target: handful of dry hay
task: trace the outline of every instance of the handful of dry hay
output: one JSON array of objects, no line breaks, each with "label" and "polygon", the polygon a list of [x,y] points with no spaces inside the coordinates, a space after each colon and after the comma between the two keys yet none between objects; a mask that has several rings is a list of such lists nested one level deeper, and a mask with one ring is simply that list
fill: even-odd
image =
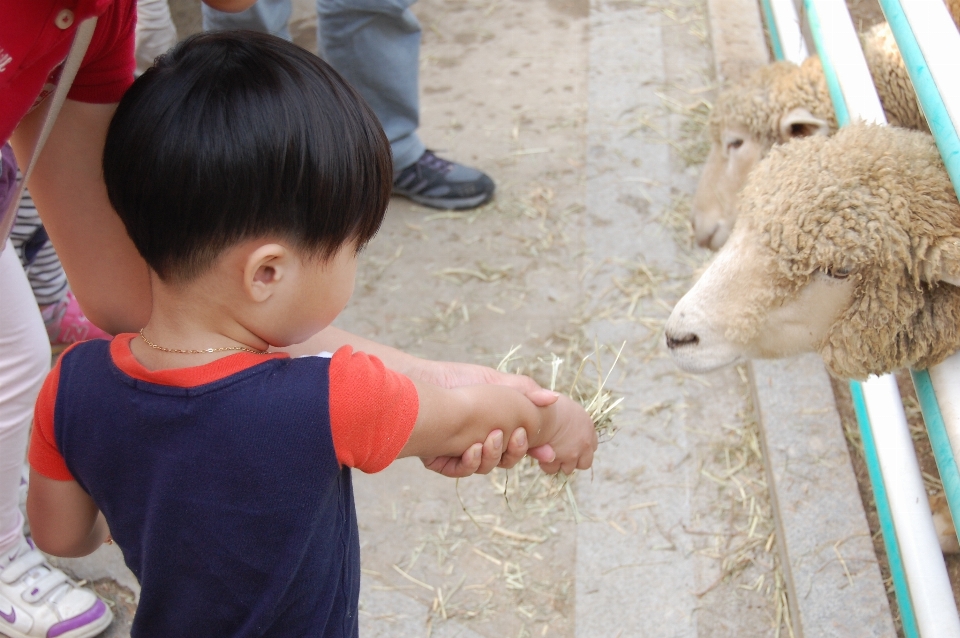
[{"label": "handful of dry hay", "polygon": [[[600,442],[608,441],[616,434],[616,428],[614,422],[616,414],[620,411],[623,397],[615,397],[605,386],[625,347],[625,342],[620,347],[612,364],[604,375],[599,346],[594,347],[594,352],[582,358],[569,386],[568,396],[580,402],[593,422]],[[514,491],[520,495],[519,503],[511,503],[508,493],[511,483],[509,469],[506,473],[501,490],[508,507],[514,512],[515,505],[531,505],[530,501],[549,501],[562,493],[567,498],[576,522],[582,520],[570,483],[571,476],[560,472],[545,486],[546,478],[537,468],[532,458],[529,465],[522,464],[514,469]],[[563,376],[563,359],[552,353],[549,360],[538,359],[550,365],[550,378],[549,389],[556,391],[559,379]],[[521,346],[513,346],[496,367],[498,371],[506,372],[511,363],[522,361],[522,357],[517,354]],[[465,514],[480,528],[480,525],[468,509],[459,491],[459,478],[456,482],[456,495]],[[583,373],[591,363],[597,372],[595,384],[588,384],[588,376]],[[514,369],[517,374],[523,373],[522,365]],[[520,486],[521,480],[528,483],[526,489]]]},{"label": "handful of dry hay", "polygon": [[[581,403],[593,422],[600,442],[610,440],[615,434],[614,416],[620,411],[624,397],[614,398],[613,392],[604,389],[625,347],[625,341],[620,347],[612,364],[604,375],[603,371],[599,346],[595,347],[594,352],[583,357],[566,394]],[[551,367],[550,390],[557,391],[557,383],[564,360],[552,353],[549,362]],[[506,372],[509,365],[520,358],[517,354],[521,346],[513,346],[496,367],[498,371]],[[593,364],[597,374],[596,383],[583,388],[587,380],[584,371],[588,364]],[[518,368],[517,373],[523,372]]]}]

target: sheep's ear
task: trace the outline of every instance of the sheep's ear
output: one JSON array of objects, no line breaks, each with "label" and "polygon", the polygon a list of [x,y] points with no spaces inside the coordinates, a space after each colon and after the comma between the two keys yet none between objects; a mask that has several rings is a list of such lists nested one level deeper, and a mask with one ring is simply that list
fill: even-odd
[{"label": "sheep's ear", "polygon": [[929,282],[936,280],[960,287],[960,238],[947,238],[937,243],[933,250],[936,255],[933,259],[925,263],[925,270],[922,274],[922,279]]},{"label": "sheep's ear", "polygon": [[829,126],[827,121],[814,116],[807,110],[803,108],[796,108],[782,116],[780,123],[780,130],[781,142],[786,142],[792,139],[817,135],[829,135]]}]

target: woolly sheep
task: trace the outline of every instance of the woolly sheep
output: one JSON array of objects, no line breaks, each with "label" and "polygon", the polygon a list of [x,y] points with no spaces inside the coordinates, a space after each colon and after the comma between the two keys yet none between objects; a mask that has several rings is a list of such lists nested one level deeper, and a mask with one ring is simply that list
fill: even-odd
[{"label": "woolly sheep", "polygon": [[[809,351],[818,351],[832,375],[859,379],[905,367],[929,368],[960,348],[960,204],[932,139],[928,134],[887,127],[860,124],[844,128],[831,138],[813,137],[774,148],[750,176],[741,198],[741,212],[729,240],[691,290],[678,302],[665,326],[666,341],[675,362],[684,370],[701,373],[749,358],[778,358]],[[947,554],[960,551],[945,500],[930,501],[941,547]]]},{"label": "woolly sheep", "polygon": [[960,240],[960,206],[931,135],[897,128],[857,124],[843,129],[832,138],[814,137],[775,147],[750,176],[741,196],[739,217],[728,242],[693,287],[676,306],[667,324],[667,339],[676,362],[686,370],[703,372],[750,357],[774,358],[817,350],[834,376],[861,379],[907,366],[927,368],[960,348]]},{"label": "woolly sheep", "polygon": [[[798,66],[788,62],[777,62],[759,69],[740,83],[722,92],[716,102],[710,118],[711,146],[691,207],[691,215],[698,244],[717,250],[726,241],[736,215],[735,200],[750,171],[774,145],[801,137],[832,134],[838,128],[820,60],[815,55]],[[888,120],[891,125],[921,130],[928,129],[888,23],[881,23],[869,30],[862,38],[864,53]],[[946,0],[947,6],[956,23],[960,24],[960,0]]]}]

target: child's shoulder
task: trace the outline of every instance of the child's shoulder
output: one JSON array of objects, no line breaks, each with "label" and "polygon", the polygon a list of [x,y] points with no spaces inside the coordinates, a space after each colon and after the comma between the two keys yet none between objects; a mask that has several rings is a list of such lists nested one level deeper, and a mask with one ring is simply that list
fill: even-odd
[{"label": "child's shoulder", "polygon": [[93,361],[106,361],[110,359],[110,348],[113,340],[97,338],[73,343],[65,349],[58,355],[51,371],[51,375],[59,375],[60,371],[64,364],[77,364],[82,367]]},{"label": "child's shoulder", "polygon": [[97,338],[80,341],[71,344],[61,351],[58,356],[58,360],[78,352],[88,354],[108,352],[113,342],[118,337],[114,337],[110,339],[102,338]]}]

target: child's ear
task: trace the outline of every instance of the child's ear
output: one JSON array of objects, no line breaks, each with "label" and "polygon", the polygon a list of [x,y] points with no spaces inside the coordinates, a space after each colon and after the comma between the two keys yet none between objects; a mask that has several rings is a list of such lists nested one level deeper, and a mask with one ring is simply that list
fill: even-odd
[{"label": "child's ear", "polygon": [[290,253],[285,247],[279,244],[265,244],[252,251],[247,258],[244,269],[244,287],[251,299],[256,302],[263,302],[271,297],[282,280],[286,276],[290,261]]}]

